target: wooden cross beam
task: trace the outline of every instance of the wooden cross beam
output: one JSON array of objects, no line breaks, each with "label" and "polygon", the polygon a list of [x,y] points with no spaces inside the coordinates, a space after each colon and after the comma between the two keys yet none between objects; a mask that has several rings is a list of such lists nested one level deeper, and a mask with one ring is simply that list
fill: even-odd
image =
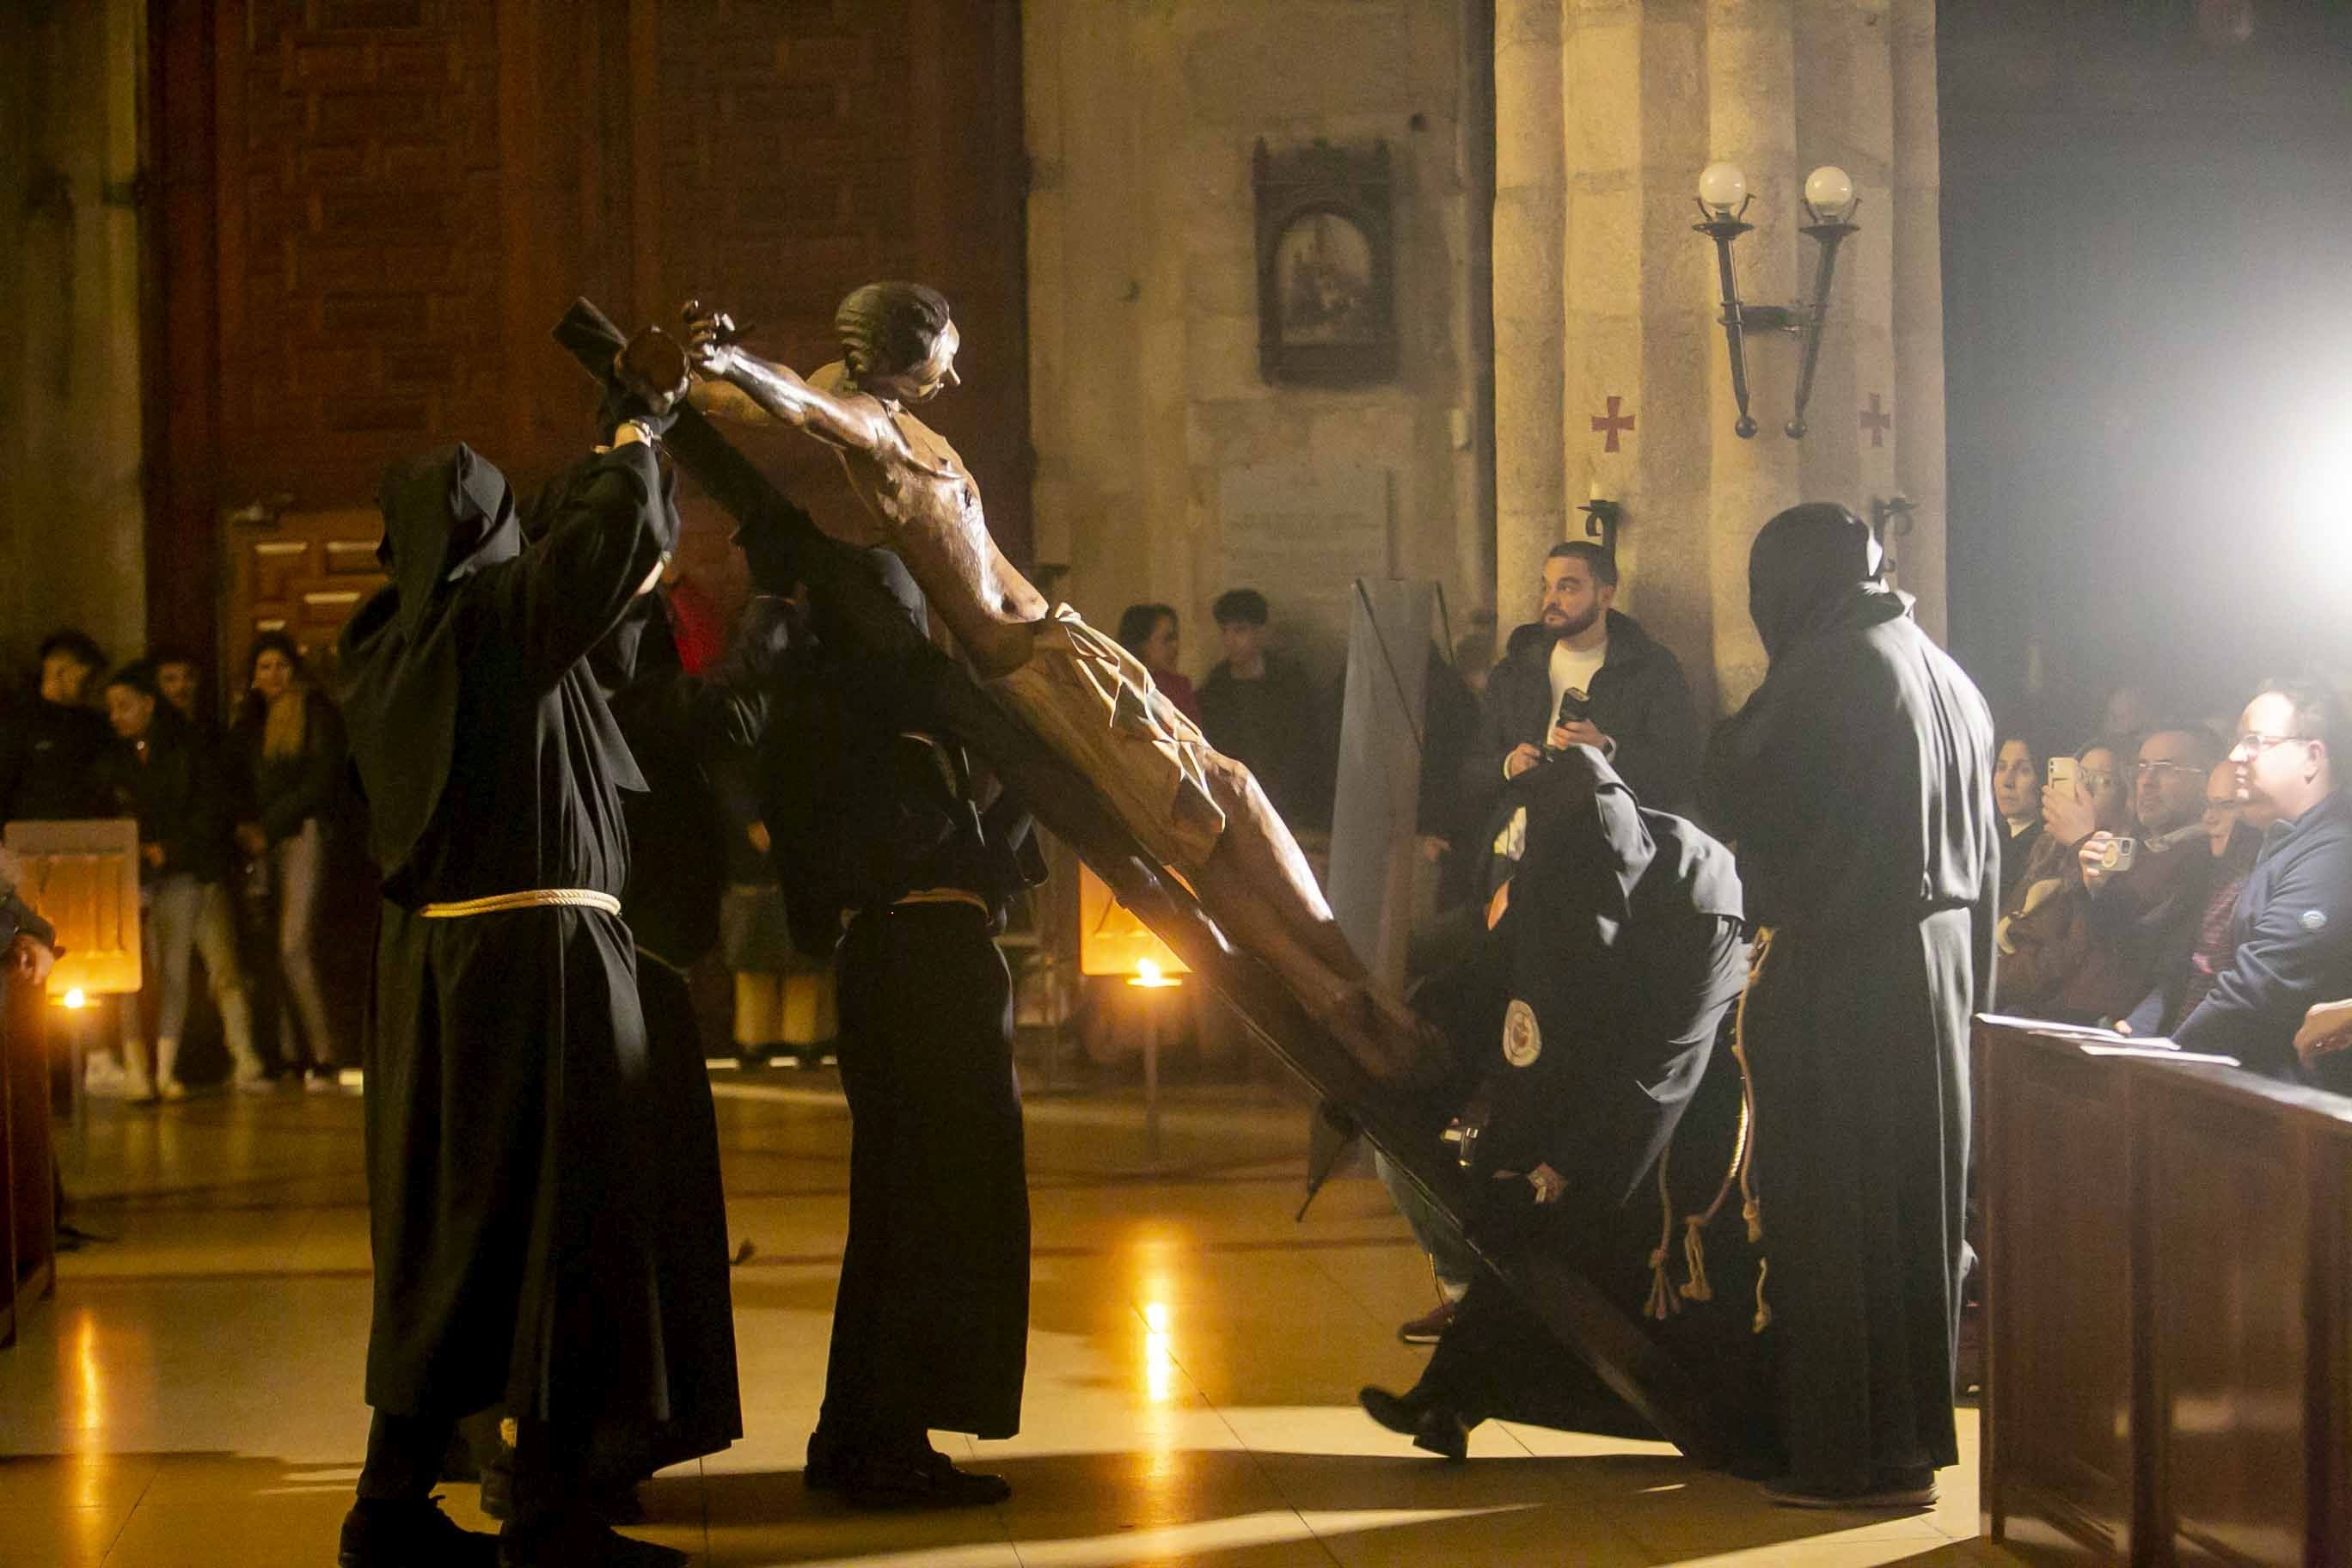
[{"label": "wooden cross beam", "polygon": [[[818,633],[871,660],[925,704],[1106,881],[1118,900],[1221,994],[1286,1067],[1348,1117],[1461,1229],[1462,1180],[1438,1141],[1433,1109],[1366,1074],[1351,1055],[1310,1017],[1266,965],[1233,947],[1178,879],[1149,856],[1087,778],[983,691],[964,668],[928,644],[861,552],[825,535],[697,411],[687,407],[664,438],[674,457],[739,523],[739,534],[787,552],[808,588]],[[1558,1338],[1671,1441],[1702,1462],[1723,1463],[1733,1458],[1728,1425],[1682,1367],[1590,1281],[1548,1256],[1478,1248],[1480,1258]],[[625,335],[592,304],[578,299],[555,330],[555,338],[601,384],[605,383]]]}]

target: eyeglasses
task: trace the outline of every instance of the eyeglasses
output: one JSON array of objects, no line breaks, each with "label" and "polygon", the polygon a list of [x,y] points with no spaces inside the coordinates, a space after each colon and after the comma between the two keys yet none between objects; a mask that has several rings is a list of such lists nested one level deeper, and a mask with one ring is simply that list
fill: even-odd
[{"label": "eyeglasses", "polygon": [[2241,735],[2232,746],[2231,753],[2233,757],[2242,752],[2250,760],[2280,744],[2305,741],[2310,738],[2297,735],[2269,736],[2256,732]]},{"label": "eyeglasses", "polygon": [[2201,777],[2208,770],[2176,763],[2158,761],[2144,761],[2137,763],[2133,771],[2135,779],[2141,781],[2168,773],[2189,775]]},{"label": "eyeglasses", "polygon": [[2081,782],[2095,788],[2109,788],[2116,783],[2116,775],[2113,771],[2077,767],[2077,776]]}]

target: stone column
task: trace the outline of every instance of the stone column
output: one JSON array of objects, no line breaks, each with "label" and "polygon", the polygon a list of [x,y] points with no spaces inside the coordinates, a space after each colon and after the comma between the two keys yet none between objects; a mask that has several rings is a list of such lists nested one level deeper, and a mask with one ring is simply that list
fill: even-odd
[{"label": "stone column", "polygon": [[1916,505],[1913,534],[1898,545],[1899,583],[1918,597],[1918,619],[1939,641],[1948,638],[1947,582],[1948,531],[1943,318],[1941,306],[1939,144],[1934,0],[1895,0],[1888,29],[1894,150],[1889,206],[1894,237],[1892,298],[1896,422],[1888,440],[1895,452],[1895,481]]},{"label": "stone column", "polygon": [[0,270],[10,321],[0,326],[0,466],[13,488],[9,526],[0,529],[0,656],[14,665],[48,628],[70,623],[89,631],[114,658],[126,658],[146,643],[141,388],[139,210],[123,196],[140,168],[138,102],[145,66],[143,7],[129,0],[13,8],[0,26]]},{"label": "stone column", "polygon": [[[1525,602],[1535,559],[1591,493],[1623,504],[1620,605],[1680,655],[1704,705],[1727,711],[1760,679],[1765,662],[1747,611],[1747,556],[1754,533],[1771,514],[1801,500],[1838,500],[1866,515],[1872,500],[1902,491],[1920,506],[1915,533],[1898,545],[1903,585],[1921,596],[1923,624],[1941,634],[1943,465],[1933,21],[1931,0],[1518,0],[1497,19],[1496,341],[1501,600],[1507,626]],[[1801,344],[1790,334],[1751,334],[1746,352],[1755,437],[1738,439],[1712,245],[1694,232],[1697,174],[1717,158],[1738,163],[1748,177],[1753,230],[1734,247],[1738,287],[1749,306],[1809,301],[1819,252],[1800,198],[1810,169],[1835,163],[1855,180],[1860,232],[1843,246],[1802,441],[1788,437]],[[1538,428],[1552,346],[1526,269],[1547,261],[1532,224],[1551,221],[1550,169],[1538,154],[1556,128],[1561,153],[1557,426]],[[1558,69],[1548,77],[1527,56],[1551,26],[1558,31]]]},{"label": "stone column", "polygon": [[[1711,159],[1727,159],[1744,169],[1754,203],[1746,216],[1757,228],[1735,246],[1735,267],[1743,300],[1759,304],[1790,304],[1810,279],[1812,245],[1796,232],[1805,220],[1799,200],[1806,173],[1797,156],[1793,7],[1787,0],[1709,6],[1706,87]],[[1710,655],[1720,708],[1734,708],[1762,678],[1765,658],[1747,611],[1747,552],[1755,532],[1772,513],[1801,498],[1801,447],[1785,436],[1800,354],[1796,339],[1751,337],[1746,349],[1751,414],[1760,428],[1753,438],[1738,438],[1728,360],[1718,326],[1709,348],[1713,413],[1709,432],[1708,559],[1713,613]],[[1683,244],[1712,248],[1685,225]],[[1686,196],[1695,196],[1696,169],[1681,183]],[[1695,200],[1684,208],[1697,218]]]},{"label": "stone column", "polygon": [[1493,237],[1496,482],[1496,602],[1499,637],[1528,616],[1538,559],[1561,534],[1565,491],[1562,402],[1567,218],[1562,134],[1561,0],[1496,0],[1495,30],[1496,185]]}]

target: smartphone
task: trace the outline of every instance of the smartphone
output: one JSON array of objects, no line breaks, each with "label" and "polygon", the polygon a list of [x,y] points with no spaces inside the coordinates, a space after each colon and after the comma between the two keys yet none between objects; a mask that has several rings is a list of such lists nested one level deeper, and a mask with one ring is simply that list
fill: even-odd
[{"label": "smartphone", "polygon": [[2111,840],[2103,847],[2100,857],[2102,869],[2110,873],[2127,871],[2131,868],[2136,856],[2136,841],[2129,837],[2119,837]]},{"label": "smartphone", "polygon": [[2075,795],[2078,799],[2080,795],[2077,775],[2077,763],[2074,757],[2053,757],[2048,763],[2048,781],[2051,785],[2060,787]]}]

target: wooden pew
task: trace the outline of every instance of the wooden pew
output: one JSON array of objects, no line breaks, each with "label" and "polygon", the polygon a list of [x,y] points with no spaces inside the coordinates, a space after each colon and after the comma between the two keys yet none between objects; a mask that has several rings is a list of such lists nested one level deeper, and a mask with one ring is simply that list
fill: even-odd
[{"label": "wooden pew", "polygon": [[2069,1040],[1979,1020],[1975,1043],[1983,1065],[1981,1188],[1986,1213],[1988,1342],[1980,1492],[1987,1536],[2039,1561],[2089,1563],[2263,1564],[2352,1563],[2352,1101],[2219,1067],[2088,1056]]}]

